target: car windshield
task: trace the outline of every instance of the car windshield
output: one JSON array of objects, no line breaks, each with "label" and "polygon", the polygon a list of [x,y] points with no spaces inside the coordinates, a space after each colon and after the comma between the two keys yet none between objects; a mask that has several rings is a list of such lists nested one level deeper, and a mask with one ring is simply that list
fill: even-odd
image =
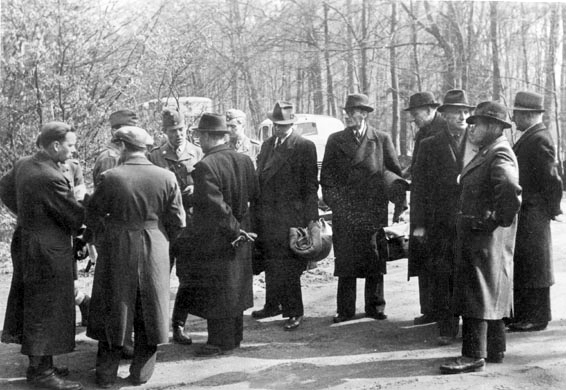
[{"label": "car windshield", "polygon": [[304,136],[313,135],[317,135],[318,133],[316,123],[312,122],[305,122],[303,123],[299,123],[295,125],[295,127],[300,135]]}]

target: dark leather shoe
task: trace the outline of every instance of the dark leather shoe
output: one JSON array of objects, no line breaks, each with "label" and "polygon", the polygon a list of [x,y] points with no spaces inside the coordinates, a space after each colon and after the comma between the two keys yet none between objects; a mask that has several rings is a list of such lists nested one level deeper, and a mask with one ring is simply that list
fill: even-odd
[{"label": "dark leather shoe", "polygon": [[134,376],[130,375],[126,378],[132,385],[137,386],[139,386],[144,384],[148,382],[146,381],[142,381],[133,377]]},{"label": "dark leather shoe", "polygon": [[[69,375],[70,371],[67,366],[61,366],[59,367],[53,367],[54,372],[57,376],[61,377],[65,377]],[[26,378],[28,382],[29,382],[33,381],[36,376],[36,371],[29,367],[26,373]]]},{"label": "dark leather shoe", "polygon": [[338,314],[336,314],[333,318],[333,322],[336,323],[346,322],[351,320],[354,319],[354,316],[345,316]]},{"label": "dark leather shoe", "polygon": [[504,356],[504,352],[498,352],[494,353],[488,353],[487,357],[485,360],[486,362],[491,363],[502,363],[503,361]]},{"label": "dark leather shoe", "polygon": [[387,315],[380,311],[376,312],[374,312],[366,313],[366,317],[371,318],[378,320],[383,320],[387,319]]},{"label": "dark leather shoe", "polygon": [[103,388],[105,389],[110,388],[115,385],[115,381],[107,380],[100,378],[97,377],[96,380],[96,384],[99,388]]},{"label": "dark leather shoe", "polygon": [[190,336],[186,335],[184,332],[184,327],[180,325],[174,325],[173,328],[173,342],[179,344],[186,345],[190,345],[192,344],[192,340]]},{"label": "dark leather shoe", "polygon": [[284,326],[284,331],[289,331],[294,330],[299,327],[302,322],[303,318],[303,316],[296,316],[294,317],[290,317],[286,322]]},{"label": "dark leather shoe", "polygon": [[84,387],[78,382],[71,381],[61,378],[55,374],[54,370],[50,374],[37,376],[31,380],[31,384],[36,387],[47,389],[58,390],[80,390]]},{"label": "dark leather shoe", "polygon": [[483,371],[485,364],[485,360],[482,358],[478,359],[465,357],[458,357],[453,361],[449,363],[440,366],[440,370],[442,374],[455,374],[471,372]]},{"label": "dark leather shoe", "polygon": [[266,310],[265,308],[260,310],[254,311],[251,314],[252,317],[256,319],[260,319],[272,317],[282,314],[282,310],[279,309],[275,310]]},{"label": "dark leather shoe", "polygon": [[540,331],[546,329],[548,322],[535,323],[529,322],[520,322],[518,323],[513,323],[509,325],[509,330],[513,332],[523,332]]},{"label": "dark leather shoe", "polygon": [[436,322],[436,319],[434,318],[430,315],[421,315],[423,316],[415,317],[414,320],[414,325],[421,325],[428,324]]}]

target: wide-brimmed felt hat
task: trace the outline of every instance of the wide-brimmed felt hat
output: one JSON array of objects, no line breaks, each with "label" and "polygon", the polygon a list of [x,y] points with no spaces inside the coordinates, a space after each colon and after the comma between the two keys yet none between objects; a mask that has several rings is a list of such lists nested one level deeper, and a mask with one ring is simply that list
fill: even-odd
[{"label": "wide-brimmed felt hat", "polygon": [[229,133],[230,131],[227,127],[226,123],[226,119],[225,115],[214,113],[203,113],[199,121],[198,127],[195,130],[199,132],[224,133]]},{"label": "wide-brimmed felt hat", "polygon": [[543,107],[543,96],[537,93],[525,91],[517,92],[512,110],[517,111],[521,111],[544,112],[545,110]]},{"label": "wide-brimmed felt hat", "polygon": [[148,145],[152,145],[154,142],[153,138],[147,133],[147,131],[139,127],[133,126],[124,126],[119,129],[113,134],[113,140],[116,141],[116,140],[125,142],[134,146],[141,147],[145,147]]},{"label": "wide-brimmed felt hat", "polygon": [[111,114],[109,118],[110,126],[113,128],[119,126],[136,126],[138,121],[137,115],[133,111],[126,109],[122,110],[119,110]]},{"label": "wide-brimmed felt hat", "polygon": [[446,92],[443,103],[437,110],[438,112],[442,112],[448,107],[467,108],[471,110],[475,108],[475,106],[471,105],[468,101],[467,95],[465,91],[458,89],[454,89]]},{"label": "wide-brimmed felt hat", "polygon": [[367,95],[363,94],[351,94],[347,96],[346,102],[344,107],[341,107],[345,110],[356,108],[362,109],[368,112],[374,111],[373,107],[369,105],[369,99]]},{"label": "wide-brimmed felt hat", "polygon": [[425,91],[423,92],[419,92],[414,94],[410,96],[409,101],[409,106],[403,111],[409,111],[413,109],[427,106],[436,107],[440,106],[440,103],[436,102],[432,93]]},{"label": "wide-brimmed felt hat", "polygon": [[512,124],[510,123],[509,118],[508,111],[506,106],[498,102],[492,101],[487,101],[485,102],[479,103],[475,110],[474,115],[470,116],[466,120],[468,124],[475,124],[478,117],[484,118],[502,124],[504,128],[511,128]]},{"label": "wide-brimmed felt hat", "polygon": [[177,129],[184,128],[185,126],[183,115],[175,108],[170,107],[166,107],[162,113],[162,127],[164,131]]},{"label": "wide-brimmed felt hat", "polygon": [[278,101],[275,105],[272,112],[267,115],[270,120],[275,124],[292,124],[296,121],[296,117],[294,111],[294,107],[292,103],[284,101]]}]

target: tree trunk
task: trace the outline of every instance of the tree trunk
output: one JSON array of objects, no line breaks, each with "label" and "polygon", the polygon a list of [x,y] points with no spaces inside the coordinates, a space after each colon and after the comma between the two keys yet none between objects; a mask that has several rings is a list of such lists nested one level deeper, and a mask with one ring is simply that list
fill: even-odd
[{"label": "tree trunk", "polygon": [[353,35],[350,26],[352,26],[352,5],[351,0],[346,0],[347,21],[348,25],[347,32],[347,82],[348,82],[347,86],[348,90],[347,92],[354,93],[358,91],[358,88],[355,87],[354,68],[354,60],[353,39]]},{"label": "tree trunk", "polygon": [[492,54],[493,84],[492,82],[492,100],[500,100],[502,92],[502,87],[499,63],[498,33],[498,29],[497,20],[498,17],[497,12],[497,2],[490,2],[490,35]]},{"label": "tree trunk", "polygon": [[399,150],[399,86],[397,72],[397,65],[396,50],[395,46],[396,42],[395,33],[397,21],[397,5],[394,0],[391,5],[390,38],[391,36],[389,53],[390,57],[391,89],[392,95],[392,121],[391,134],[394,146],[398,152]]},{"label": "tree trunk", "polygon": [[[418,53],[418,43],[417,24],[414,20],[411,24],[411,36],[412,50],[414,69],[414,74],[416,81],[418,91],[422,91],[422,83],[420,73],[420,65]],[[413,12],[413,2],[411,0],[410,5],[411,12]]]},{"label": "tree trunk", "polygon": [[327,111],[328,115],[335,117],[337,115],[336,104],[336,100],[334,94],[333,83],[332,70],[330,64],[330,53],[329,49],[330,43],[328,23],[328,10],[329,8],[327,3],[324,3],[323,7],[324,11],[324,25],[325,47],[324,54],[326,70],[326,75],[327,103]]},{"label": "tree trunk", "polygon": [[557,131],[554,120],[554,115],[557,114],[554,101],[556,97],[555,92],[555,76],[556,54],[557,37],[559,33],[559,21],[558,17],[559,13],[559,4],[554,4],[550,5],[549,34],[546,47],[545,66],[544,74],[546,75],[545,86],[545,97],[544,101],[545,111],[543,118],[546,127],[550,130],[551,134],[555,135]]},{"label": "tree trunk", "polygon": [[360,74],[361,92],[365,94],[369,94],[370,85],[368,77],[367,64],[368,61],[367,56],[367,50],[368,52],[367,43],[368,33],[367,18],[368,0],[363,0],[362,4],[361,25],[362,32],[361,33],[361,38],[360,47],[361,53]]}]

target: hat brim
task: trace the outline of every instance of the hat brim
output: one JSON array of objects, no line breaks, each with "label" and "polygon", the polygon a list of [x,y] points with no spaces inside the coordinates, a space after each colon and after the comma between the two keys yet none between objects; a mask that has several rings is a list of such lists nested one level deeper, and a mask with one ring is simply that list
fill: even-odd
[{"label": "hat brim", "polygon": [[358,108],[358,109],[362,109],[368,112],[373,112],[374,110],[374,108],[370,106],[362,105],[355,105],[357,106],[341,107],[344,110]]},{"label": "hat brim", "polygon": [[415,106],[411,106],[403,110],[406,111],[411,111],[413,109],[430,106],[435,108],[440,106],[440,104],[438,103],[425,103],[427,104],[423,104]]},{"label": "hat brim", "polygon": [[180,125],[169,126],[165,126],[163,127],[163,131],[174,130],[181,129],[185,127],[185,125],[183,124],[178,124]]},{"label": "hat brim", "polygon": [[545,112],[545,109],[541,109],[520,107],[512,107],[511,110],[513,111],[517,111],[534,112]]},{"label": "hat brim", "polygon": [[231,133],[231,130],[227,129],[213,129],[201,128],[197,128],[193,130],[197,132],[202,132],[221,133]]},{"label": "hat brim", "polygon": [[275,124],[283,124],[281,125],[288,124],[292,124],[296,122],[296,117],[293,118],[288,120],[275,120],[273,117],[272,113],[268,113],[268,119],[269,119]]},{"label": "hat brim", "polygon": [[512,126],[511,122],[507,122],[495,117],[484,115],[472,115],[465,120],[469,124],[475,124],[477,119],[478,118],[482,118],[502,124],[504,128],[511,128]]},{"label": "hat brim", "polygon": [[437,110],[437,111],[442,113],[443,112],[449,107],[466,108],[470,109],[471,110],[475,109],[475,106],[471,106],[466,104],[462,104],[457,103],[453,104],[444,104],[439,106]]}]

